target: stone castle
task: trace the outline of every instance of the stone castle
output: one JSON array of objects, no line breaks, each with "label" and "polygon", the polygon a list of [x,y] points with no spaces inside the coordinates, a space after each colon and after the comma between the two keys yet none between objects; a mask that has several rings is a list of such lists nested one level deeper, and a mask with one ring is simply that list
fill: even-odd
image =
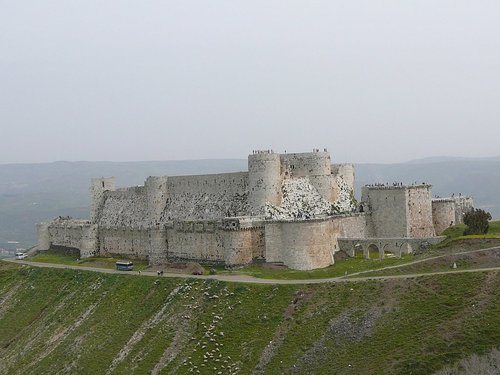
[{"label": "stone castle", "polygon": [[81,257],[117,255],[121,257],[149,259],[150,264],[160,264],[172,261],[195,261],[224,264],[228,267],[246,265],[257,261],[279,263],[293,269],[307,270],[325,267],[334,263],[334,254],[341,250],[353,257],[358,250],[368,257],[374,255],[382,259],[387,252],[397,256],[415,251],[443,239],[437,235],[450,226],[462,222],[462,215],[473,206],[472,198],[460,196],[448,198],[432,199],[431,184],[404,185],[399,183],[367,185],[362,188],[361,200],[357,202],[354,192],[354,169],[352,164],[332,164],[329,152],[316,149],[309,153],[275,153],[269,150],[253,152],[248,158],[248,172],[205,175],[148,177],[143,186],[116,189],[114,178],[94,178],[91,183],[91,204],[90,221],[61,218],[38,225],[38,249],[63,248],[78,249]]}]

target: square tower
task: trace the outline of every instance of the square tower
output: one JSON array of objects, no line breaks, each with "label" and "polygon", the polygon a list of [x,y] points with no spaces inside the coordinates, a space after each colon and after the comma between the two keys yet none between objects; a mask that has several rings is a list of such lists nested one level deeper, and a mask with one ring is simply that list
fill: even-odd
[{"label": "square tower", "polygon": [[373,233],[373,237],[386,238],[421,238],[434,237],[435,235],[432,212],[432,206],[431,185],[424,184],[408,186],[400,185],[394,186],[378,185],[362,187],[362,204],[370,214],[369,219]]}]

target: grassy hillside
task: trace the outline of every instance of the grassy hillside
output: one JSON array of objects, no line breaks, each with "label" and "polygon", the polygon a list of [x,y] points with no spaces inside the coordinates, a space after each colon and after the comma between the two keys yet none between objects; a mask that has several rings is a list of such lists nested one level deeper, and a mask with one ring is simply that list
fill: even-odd
[{"label": "grassy hillside", "polygon": [[0,262],[0,374],[52,374],[57,373],[108,374],[230,374],[338,374],[428,374],[449,367],[474,355],[488,356],[500,341],[500,303],[497,293],[500,287],[500,275],[496,272],[425,277],[416,279],[312,285],[259,285],[104,274],[90,272],[22,267]]}]

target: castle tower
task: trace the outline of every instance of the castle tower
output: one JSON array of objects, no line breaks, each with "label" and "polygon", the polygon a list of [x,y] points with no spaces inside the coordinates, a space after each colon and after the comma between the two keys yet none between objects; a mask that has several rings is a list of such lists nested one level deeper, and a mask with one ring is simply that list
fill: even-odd
[{"label": "castle tower", "polygon": [[330,202],[335,201],[334,188],[334,177],[332,176],[331,161],[330,154],[326,151],[319,151],[317,150],[313,152],[303,153],[296,153],[282,154],[281,159],[282,165],[286,166],[286,170],[288,171],[288,177],[293,178],[300,178],[307,177],[309,181],[316,189],[321,196],[326,200]]},{"label": "castle tower", "polygon": [[331,176],[331,158],[329,153],[325,151],[314,151],[316,152],[300,153],[294,153],[282,154],[281,157],[282,163],[286,164],[290,169],[290,173],[291,177],[306,177],[327,176]]},{"label": "castle tower", "polygon": [[165,207],[168,196],[168,191],[167,186],[168,176],[155,177],[149,176],[145,182],[145,186],[147,197],[149,217],[150,223],[154,224],[159,222],[163,211]]},{"label": "castle tower", "polygon": [[93,224],[98,220],[98,214],[102,204],[103,200],[104,192],[108,190],[115,190],[115,177],[110,177],[106,178],[102,177],[100,178],[92,178],[91,181],[90,191],[91,203],[90,219]]},{"label": "castle tower", "polygon": [[455,202],[453,198],[443,198],[439,199],[432,199],[432,207],[433,219],[435,230],[437,235],[440,235],[444,230],[453,225],[457,224],[456,219],[456,211]]},{"label": "castle tower", "polygon": [[373,230],[373,236],[383,238],[395,238],[399,237],[414,238],[419,238],[434,237],[435,233],[433,219],[432,208],[431,185],[423,184],[407,186],[402,185],[392,186],[383,185],[377,186],[366,186],[362,188],[362,205],[367,205],[367,209],[370,213],[370,219]]},{"label": "castle tower", "polygon": [[252,215],[259,215],[263,214],[265,204],[269,203],[273,205],[280,206],[282,197],[282,179],[280,155],[269,151],[258,151],[248,157],[249,185],[249,197],[248,199]]},{"label": "castle tower", "polygon": [[49,250],[49,249],[51,245],[49,229],[49,223],[40,223],[36,225],[37,231],[37,250]]}]

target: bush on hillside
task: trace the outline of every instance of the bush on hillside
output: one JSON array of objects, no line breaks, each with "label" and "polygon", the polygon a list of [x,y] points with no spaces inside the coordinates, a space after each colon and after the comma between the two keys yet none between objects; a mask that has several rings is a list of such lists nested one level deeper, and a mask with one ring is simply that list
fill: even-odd
[{"label": "bush on hillside", "polygon": [[489,222],[492,218],[491,214],[481,209],[473,209],[466,213],[463,218],[464,222],[467,226],[464,232],[465,235],[480,234],[484,234],[488,232],[489,226]]}]

